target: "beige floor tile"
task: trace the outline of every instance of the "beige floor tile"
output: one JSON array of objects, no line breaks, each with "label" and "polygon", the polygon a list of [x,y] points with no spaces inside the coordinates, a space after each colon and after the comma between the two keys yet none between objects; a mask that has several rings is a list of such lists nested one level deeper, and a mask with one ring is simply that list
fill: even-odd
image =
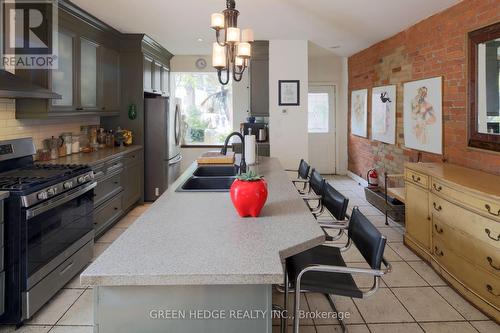
[{"label": "beige floor tile", "polygon": [[120,235],[126,231],[126,229],[124,228],[119,228],[115,226],[109,230],[97,240],[97,243],[109,243],[115,241]]},{"label": "beige floor tile", "polygon": [[[333,296],[334,303],[338,311],[344,313],[344,322],[347,324],[364,324],[363,318],[351,298],[339,296]],[[349,316],[346,315],[349,314]]]},{"label": "beige floor tile", "polygon": [[29,325],[25,325],[20,328],[16,330],[15,326],[8,326],[0,325],[0,333],[48,333],[52,326],[46,326],[40,325],[42,326],[36,325],[37,326]]},{"label": "beige floor tile", "polygon": [[379,227],[378,229],[381,233],[383,235],[387,238],[387,242],[389,243],[396,242],[402,242],[403,240],[403,232],[400,228],[394,227]]},{"label": "beige floor tile", "polygon": [[315,293],[309,293],[306,295],[310,309],[313,312],[317,311],[322,313],[331,318],[314,318],[315,325],[330,325],[339,323],[337,319],[335,314],[333,314],[333,310],[330,305],[327,299],[323,294]]},{"label": "beige floor tile", "polygon": [[489,320],[486,316],[478,310],[460,295],[451,288],[447,286],[441,287],[435,287],[436,291],[449,303],[467,320]]},{"label": "beige floor tile", "polygon": [[125,216],[121,218],[121,219],[115,226],[119,228],[127,228],[133,224],[136,220],[139,217],[136,215],[131,215],[129,214]]},{"label": "beige floor tile", "polygon": [[397,322],[401,323],[406,322],[415,322],[411,316],[401,303],[392,293],[388,288],[381,288],[371,297],[364,299],[354,299],[354,301],[361,314],[367,323],[393,323]]},{"label": "beige floor tile", "polygon": [[385,216],[370,216],[369,220],[376,226],[379,227],[401,227],[401,224],[398,223],[393,221],[390,218],[388,221],[389,225],[386,225],[385,222]]},{"label": "beige floor tile", "polygon": [[91,326],[54,326],[50,331],[50,333],[93,333],[93,327]]},{"label": "beige floor tile", "polygon": [[500,332],[500,325],[499,325],[494,322],[490,320],[488,321],[471,321],[471,324],[481,333],[491,333],[495,332],[496,333]]},{"label": "beige floor tile", "polygon": [[[380,211],[376,208],[370,205],[371,206],[359,206],[359,210],[366,216],[367,216],[369,220],[371,216],[383,216],[382,212]],[[350,207],[352,210],[352,206],[356,206],[355,205],[351,205]]]},{"label": "beige floor tile", "polygon": [[399,299],[418,322],[423,321],[459,321],[464,319],[453,307],[446,302],[444,298],[439,295],[432,287],[417,287],[415,288],[393,288],[392,290]]},{"label": "beige floor tile", "polygon": [[98,242],[94,244],[94,255],[92,261],[94,261],[113,243],[109,242],[106,242],[108,243],[102,242]]},{"label": "beige floor tile", "polygon": [[28,324],[35,324],[52,325],[56,323],[79,297],[83,294],[84,290],[78,289],[62,289],[46,304],[42,308],[39,312],[35,314],[33,318],[26,323]]},{"label": "beige floor tile", "polygon": [[139,216],[145,212],[146,210],[150,208],[151,204],[147,203],[144,203],[146,204],[136,206],[135,208],[130,211],[127,215],[135,216]]},{"label": "beige floor tile", "polygon": [[387,245],[391,248],[404,260],[407,261],[421,261],[421,259],[408,248],[404,243],[400,242],[392,242]]},{"label": "beige floor tile", "polygon": [[386,285],[390,287],[407,287],[428,286],[428,283],[423,279],[410,267],[408,263],[404,262],[392,262],[392,271],[386,275],[385,274],[382,278]]},{"label": "beige floor tile", "polygon": [[59,325],[93,325],[93,292],[91,289],[87,289],[82,295],[71,307],[57,323]]},{"label": "beige floor tile", "polygon": [[447,285],[445,281],[436,273],[430,265],[422,261],[418,261],[416,262],[408,262],[409,265],[428,283],[432,286],[445,286]]},{"label": "beige floor tile", "polygon": [[[316,326],[317,332],[321,333],[343,332],[340,325],[324,325],[322,326]],[[358,324],[354,325],[347,325],[347,327],[348,333],[368,333],[370,332],[367,326],[363,324]]]},{"label": "beige floor tile", "polygon": [[80,272],[67,284],[63,287],[66,289],[85,289],[88,287],[86,286],[82,286],[80,283],[80,276],[81,272]]},{"label": "beige floor tile", "polygon": [[424,329],[426,333],[478,333],[468,322],[435,322],[433,323],[421,323],[422,328]]},{"label": "beige floor tile", "polygon": [[371,333],[398,333],[402,332],[409,333],[422,333],[424,332],[417,323],[393,323],[389,324],[368,324]]}]

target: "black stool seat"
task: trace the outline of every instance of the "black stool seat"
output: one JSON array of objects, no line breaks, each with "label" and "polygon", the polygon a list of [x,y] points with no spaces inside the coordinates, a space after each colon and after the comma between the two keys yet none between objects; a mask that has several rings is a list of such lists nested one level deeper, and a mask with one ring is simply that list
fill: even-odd
[{"label": "black stool seat", "polygon": [[[301,281],[301,290],[306,290],[311,292],[315,292],[333,294],[349,297],[359,298],[363,298],[363,293],[357,286],[351,275],[346,273],[315,272],[311,271],[303,274]],[[298,275],[303,269],[309,266],[314,265],[346,266],[341,254],[339,248],[321,245],[293,256],[286,259],[286,266],[290,279],[291,284],[295,289],[295,282]]]}]

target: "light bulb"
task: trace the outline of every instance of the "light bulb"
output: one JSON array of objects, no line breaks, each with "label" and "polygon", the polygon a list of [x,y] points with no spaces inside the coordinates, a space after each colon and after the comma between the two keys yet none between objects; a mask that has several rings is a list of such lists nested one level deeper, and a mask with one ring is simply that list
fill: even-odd
[{"label": "light bulb", "polygon": [[211,28],[216,29],[223,29],[224,27],[224,15],[220,13],[215,13],[211,15]]},{"label": "light bulb", "polygon": [[250,58],[251,56],[251,46],[250,44],[246,42],[238,43],[237,56],[243,58]]},{"label": "light bulb", "polygon": [[241,38],[242,42],[254,42],[254,33],[252,29],[244,29],[242,32],[242,36]]},{"label": "light bulb", "polygon": [[226,67],[226,47],[222,46],[215,42],[213,45],[212,62],[212,66],[216,68],[222,68]]},{"label": "light bulb", "polygon": [[226,42],[236,43],[240,42],[240,28],[230,27],[228,28],[227,29]]}]

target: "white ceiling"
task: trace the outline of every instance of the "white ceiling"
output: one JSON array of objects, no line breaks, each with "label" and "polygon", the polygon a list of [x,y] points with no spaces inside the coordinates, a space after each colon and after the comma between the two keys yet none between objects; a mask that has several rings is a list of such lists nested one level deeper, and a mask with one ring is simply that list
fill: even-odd
[{"label": "white ceiling", "polygon": [[[461,0],[240,0],[236,0],[236,7],[240,12],[239,27],[250,27],[254,29],[256,39],[298,39],[309,40],[325,48],[341,46],[331,50],[338,55],[349,56],[401,31],[419,21],[455,4]],[[225,8],[225,0],[72,0],[76,4],[120,31],[128,33],[146,33],[166,47],[172,54],[207,54],[211,52],[211,43],[214,39],[214,32],[209,27],[211,13],[221,11]],[[204,42],[199,42],[197,38],[202,38]]]}]

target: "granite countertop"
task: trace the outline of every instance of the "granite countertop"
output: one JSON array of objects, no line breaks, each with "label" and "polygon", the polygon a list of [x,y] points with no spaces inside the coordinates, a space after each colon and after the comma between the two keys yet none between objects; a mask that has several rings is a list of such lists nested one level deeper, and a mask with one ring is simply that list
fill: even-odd
[{"label": "granite countertop", "polygon": [[81,283],[85,285],[103,286],[150,285],[205,285],[228,284],[277,284],[283,281],[282,259],[321,244],[324,240],[324,234],[284,171],[277,158],[261,158],[260,164],[251,168],[264,176],[268,184],[268,200],[259,218],[239,218],[231,202],[229,193],[201,192],[174,192],[196,168],[195,163],[130,227],[99,257],[81,274]]},{"label": "granite countertop", "polygon": [[0,191],[0,200],[3,200],[9,197],[10,193],[7,191]]},{"label": "granite countertop", "polygon": [[36,162],[43,164],[68,164],[89,165],[91,166],[106,162],[108,160],[115,158],[120,155],[128,153],[142,149],[142,146],[138,145],[132,145],[127,147],[123,147],[107,148],[99,150],[96,152],[86,153],[82,153],[74,154],[63,157],[57,159],[44,162]]}]

